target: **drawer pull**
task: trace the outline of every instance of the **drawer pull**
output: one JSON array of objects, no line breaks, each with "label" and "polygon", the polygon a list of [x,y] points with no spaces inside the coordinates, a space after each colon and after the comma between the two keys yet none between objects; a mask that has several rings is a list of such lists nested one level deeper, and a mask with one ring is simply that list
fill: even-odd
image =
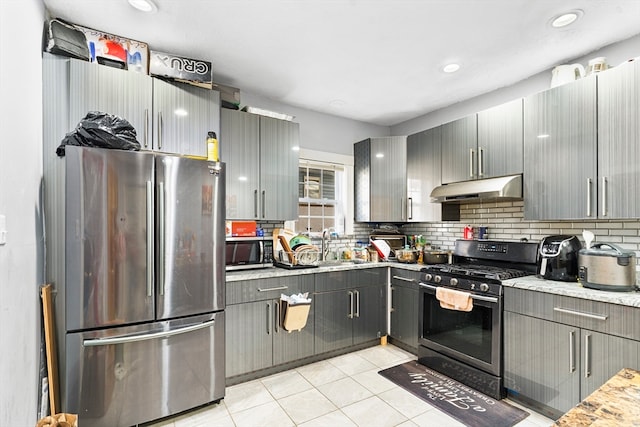
[{"label": "drawer pull", "polygon": [[607,320],[608,316],[581,312],[562,308],[556,307],[554,307],[553,311],[584,317],[603,321]]},{"label": "drawer pull", "polygon": [[258,288],[256,289],[260,292],[267,292],[277,290],[285,290],[289,288],[286,286],[278,286],[280,287],[266,288]]},{"label": "drawer pull", "polygon": [[393,279],[396,279],[402,281],[414,283],[417,282],[413,279],[405,278],[404,277],[396,276],[394,274]]}]

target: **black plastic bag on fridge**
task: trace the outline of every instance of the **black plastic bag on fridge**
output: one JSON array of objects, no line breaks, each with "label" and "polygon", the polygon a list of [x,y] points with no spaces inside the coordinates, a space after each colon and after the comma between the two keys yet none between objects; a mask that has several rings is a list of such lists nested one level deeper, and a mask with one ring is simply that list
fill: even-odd
[{"label": "black plastic bag on fridge", "polygon": [[81,120],[74,130],[66,135],[61,144],[56,150],[56,154],[61,157],[65,155],[65,146],[70,145],[124,150],[139,151],[141,147],[136,138],[136,130],[127,120],[118,116],[102,112],[95,111],[91,111]]}]

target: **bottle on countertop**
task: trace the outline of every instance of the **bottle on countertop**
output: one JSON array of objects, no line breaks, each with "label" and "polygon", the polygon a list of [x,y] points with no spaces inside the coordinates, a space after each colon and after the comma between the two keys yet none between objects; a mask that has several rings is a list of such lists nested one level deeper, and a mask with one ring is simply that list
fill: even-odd
[{"label": "bottle on countertop", "polygon": [[209,130],[207,137],[207,160],[212,161],[219,162],[219,150],[217,137],[215,132]]}]

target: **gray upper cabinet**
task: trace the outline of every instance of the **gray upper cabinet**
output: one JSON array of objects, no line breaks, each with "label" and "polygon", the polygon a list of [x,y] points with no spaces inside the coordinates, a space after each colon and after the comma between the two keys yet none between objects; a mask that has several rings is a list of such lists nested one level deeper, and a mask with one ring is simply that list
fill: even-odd
[{"label": "gray upper cabinet", "polygon": [[407,136],[406,164],[407,178],[406,184],[408,208],[407,221],[414,222],[441,221],[441,203],[430,203],[430,194],[432,189],[441,184],[441,127],[437,127]]},{"label": "gray upper cabinet", "polygon": [[221,109],[220,159],[227,163],[226,214],[227,219],[283,220],[297,218],[298,192],[297,194],[298,154],[293,148],[299,146],[299,124],[229,109]]},{"label": "gray upper cabinet", "polygon": [[406,137],[402,136],[370,138],[354,144],[354,166],[355,220],[359,222],[374,222],[383,221],[402,222],[407,221],[406,172]]},{"label": "gray upper cabinet", "polygon": [[226,219],[258,219],[259,206],[260,172],[260,116],[222,108],[221,113],[221,134],[219,135],[221,160],[227,164],[226,191]]},{"label": "gray upper cabinet", "polygon": [[299,124],[288,121],[265,117],[260,117],[260,172],[261,176],[260,211],[260,219],[271,220],[281,220],[298,219],[298,178],[299,158],[297,149],[299,148]]},{"label": "gray upper cabinet", "polygon": [[143,149],[152,147],[152,93],[153,89],[152,78],[147,75],[134,72],[130,72],[77,60],[69,59],[69,130],[73,129],[89,111],[100,111],[116,115],[128,120],[136,130],[137,138]]},{"label": "gray upper cabinet", "polygon": [[592,219],[596,217],[597,186],[596,105],[596,80],[594,75],[525,98],[524,105],[524,215],[526,220],[573,219]]},{"label": "gray upper cabinet", "polygon": [[169,82],[153,78],[153,121],[154,149],[159,151],[201,156],[207,156],[207,148],[206,141],[208,132],[213,131],[219,134],[220,124],[220,96],[219,92],[181,83]]},{"label": "gray upper cabinet", "polygon": [[640,187],[640,110],[640,61],[633,61],[598,74],[598,218],[638,218],[640,214],[640,197],[628,197],[629,193]]},{"label": "gray upper cabinet", "polygon": [[208,131],[219,132],[220,122],[220,97],[219,92],[179,83],[166,82],[143,74],[92,64],[87,62],[69,59],[69,106],[70,110],[69,125],[72,130],[88,111],[100,111],[121,116],[130,122],[135,129],[142,149],[190,155],[206,156],[206,137]]},{"label": "gray upper cabinet", "polygon": [[478,178],[486,178],[517,174],[523,173],[523,99],[517,99],[477,113],[478,140],[477,157],[476,163],[477,167],[476,173]]},{"label": "gray upper cabinet", "polygon": [[477,170],[477,118],[475,114],[468,116],[442,125],[442,184],[471,180],[476,178]]}]

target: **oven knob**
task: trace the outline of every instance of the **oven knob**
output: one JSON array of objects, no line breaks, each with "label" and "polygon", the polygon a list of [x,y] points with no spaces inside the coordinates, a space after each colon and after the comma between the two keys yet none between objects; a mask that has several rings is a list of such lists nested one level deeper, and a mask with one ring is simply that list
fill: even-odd
[{"label": "oven knob", "polygon": [[433,278],[432,274],[428,273],[426,273],[425,276],[425,280],[427,281],[431,281]]},{"label": "oven knob", "polygon": [[456,278],[451,278],[450,281],[450,285],[454,287],[458,285],[458,279]]},{"label": "oven knob", "polygon": [[480,290],[483,292],[487,292],[489,289],[489,285],[486,283],[481,283],[480,286]]},{"label": "oven knob", "polygon": [[434,278],[435,283],[440,283],[442,281],[442,277],[438,275],[437,274]]}]

